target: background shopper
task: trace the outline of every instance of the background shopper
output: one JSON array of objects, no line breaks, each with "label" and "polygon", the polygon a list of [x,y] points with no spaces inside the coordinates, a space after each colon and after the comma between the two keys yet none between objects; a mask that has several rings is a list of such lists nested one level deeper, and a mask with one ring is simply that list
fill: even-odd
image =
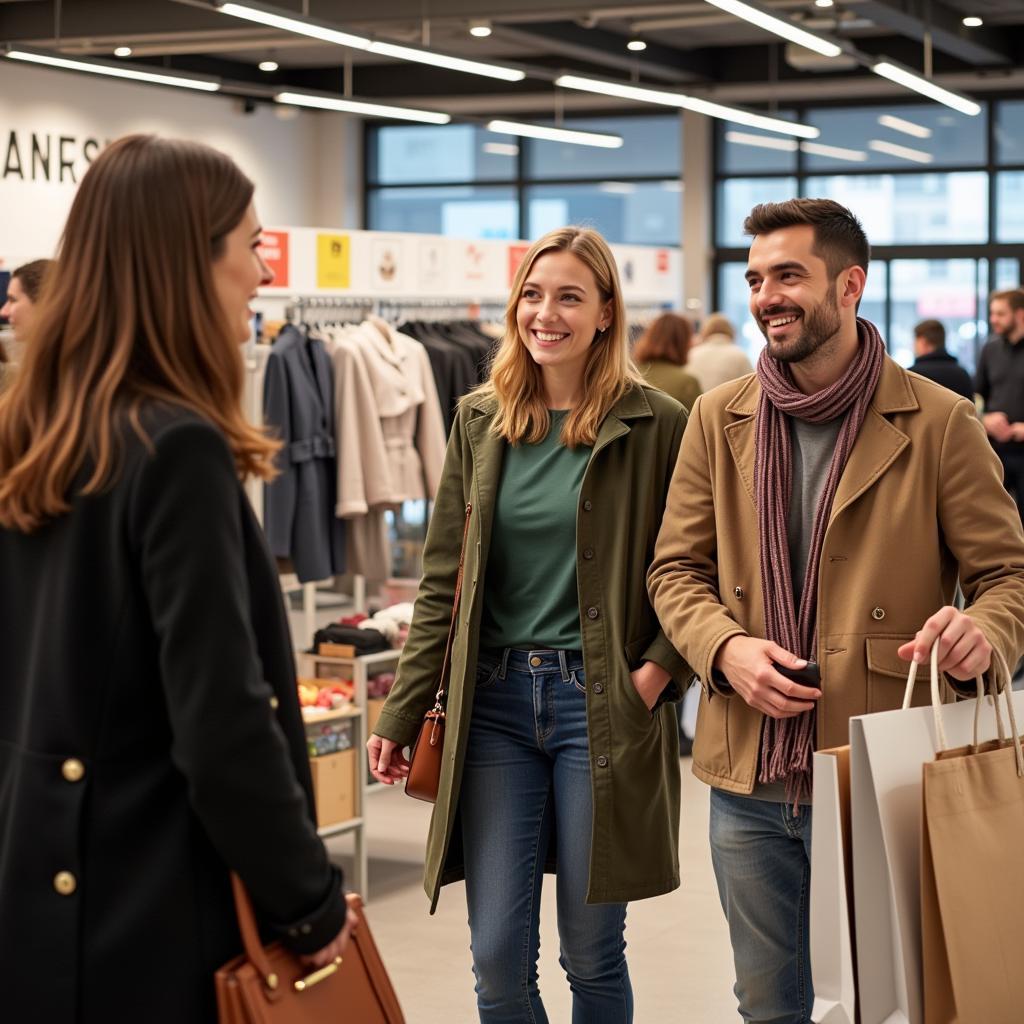
[{"label": "background shopper", "polygon": [[39,300],[44,279],[54,261],[46,259],[39,259],[17,267],[11,274],[8,284],[6,300],[0,311],[0,316],[8,320],[17,341],[23,342],[34,320],[36,306]]},{"label": "background shopper", "polygon": [[[1013,665],[1024,648],[1024,537],[972,404],[905,371],[889,358],[877,328],[855,314],[866,284],[869,245],[860,223],[847,209],[829,199],[801,199],[756,206],[744,225],[752,239],[747,268],[751,315],[767,340],[755,375],[699,398],[683,442],[649,579],[652,600],[669,638],[697,669],[704,688],[694,748],[694,774],[710,785],[711,856],[732,943],[740,1015],[747,1021],[807,1024],[813,1003],[808,944],[812,751],[847,743],[849,717],[900,707],[906,662],[926,660],[934,640],[941,640],[939,670],[969,684],[989,667],[993,646]],[[819,665],[820,678],[794,682],[778,670],[807,670],[809,661]],[[958,577],[966,600],[966,613],[952,606]]]},{"label": "background shopper", "polygon": [[672,396],[689,412],[701,390],[700,385],[694,376],[685,369],[690,348],[693,331],[690,320],[673,313],[665,313],[656,318],[646,329],[634,347],[633,358],[646,381]]},{"label": "background shopper", "polygon": [[753,368],[748,357],[741,347],[735,343],[735,328],[724,313],[712,313],[703,323],[696,343],[690,351],[688,361],[690,371],[697,379],[703,393],[728,382],[751,373]]},{"label": "background shopper", "polygon": [[250,300],[272,277],[261,258],[252,184],[227,157],[203,145],[131,135],[106,148],[83,178],[69,214],[54,279],[40,307],[21,371],[0,401],[0,736],[0,964],[6,1020],[80,1024],[135,1020],[164,1024],[215,1021],[213,971],[240,950],[228,870],[240,873],[269,932],[319,966],[340,953],[348,936],[342,882],[317,835],[291,645],[275,569],[238,475],[270,476],[276,445],[244,420],[240,406]]},{"label": "background shopper", "polygon": [[394,783],[409,771],[401,749],[413,740],[433,700],[449,626],[466,506],[472,504],[464,587],[447,701],[447,730],[440,789],[428,840],[424,889],[434,906],[442,884],[465,877],[479,1014],[482,1022],[548,1021],[538,988],[539,904],[543,872],[556,866],[560,956],[573,992],[573,1024],[625,1024],[632,1020],[632,993],[624,955],[626,901],[662,894],[678,886],[679,759],[673,710],[664,704],[692,675],[660,629],[643,586],[687,414],[671,397],[642,385],[629,361],[624,302],[613,257],[603,239],[590,229],[564,228],[534,243],[516,275],[506,315],[505,332],[487,384],[462,402],[454,427],[424,553],[424,574],[397,679],[368,745],[371,770],[380,781]]},{"label": "background shopper", "polygon": [[1024,343],[1024,290],[1017,289],[995,293],[990,297],[989,319],[993,334],[980,353],[975,378],[975,390],[984,403],[983,421],[991,442],[1003,466],[1005,486],[1016,502],[1020,515],[1024,520]]},{"label": "background shopper", "polygon": [[974,388],[970,376],[957,360],[946,348],[946,332],[942,322],[930,318],[917,324],[914,329],[914,340],[915,362],[909,369],[951,390],[974,403]]}]

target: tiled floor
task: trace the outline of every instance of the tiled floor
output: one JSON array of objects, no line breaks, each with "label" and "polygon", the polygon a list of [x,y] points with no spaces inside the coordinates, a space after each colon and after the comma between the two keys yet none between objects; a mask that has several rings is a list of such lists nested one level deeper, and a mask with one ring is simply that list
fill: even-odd
[{"label": "tiled floor", "polygon": [[[464,890],[460,884],[444,888],[436,915],[431,918],[421,884],[422,851],[431,807],[410,799],[397,789],[373,792],[367,799],[366,813],[370,856],[370,902],[367,908],[368,919],[392,977],[409,1024],[471,1024],[477,1020],[469,953]],[[631,904],[627,920],[628,957],[635,996],[635,1024],[731,1024],[739,1019],[732,993],[732,963],[726,928],[715,889],[707,841],[708,790],[691,775],[688,760],[683,761],[683,802],[680,853],[684,885],[670,895]],[[546,884],[542,910],[540,985],[551,1024],[570,1024],[571,996],[559,963],[553,896]],[[331,850],[344,863],[351,841],[341,837],[330,841]]]}]

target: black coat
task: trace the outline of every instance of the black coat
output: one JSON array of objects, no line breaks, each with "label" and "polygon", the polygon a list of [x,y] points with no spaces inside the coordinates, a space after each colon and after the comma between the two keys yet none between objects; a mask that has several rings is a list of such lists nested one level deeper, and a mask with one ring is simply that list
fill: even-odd
[{"label": "black coat", "polygon": [[919,357],[909,369],[921,375],[974,402],[974,386],[969,374],[947,350],[940,349]]},{"label": "black coat", "polygon": [[168,409],[144,414],[154,450],[148,451],[129,429],[122,473],[107,494],[72,499],[72,510],[30,536],[0,528],[0,1015],[5,1021],[53,1024],[190,1024],[215,1020],[212,972],[240,949],[228,879],[229,865],[242,875],[269,931],[277,931],[298,951],[312,951],[328,942],[345,922],[340,879],[316,833],[290,639],[274,567],[221,433],[192,413]]}]

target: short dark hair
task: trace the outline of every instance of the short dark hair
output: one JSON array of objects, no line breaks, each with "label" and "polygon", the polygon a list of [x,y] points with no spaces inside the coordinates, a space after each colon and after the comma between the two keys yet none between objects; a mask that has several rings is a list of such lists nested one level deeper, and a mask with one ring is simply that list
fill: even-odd
[{"label": "short dark hair", "polygon": [[38,259],[22,265],[14,269],[11,274],[11,279],[17,279],[29,300],[34,303],[38,300],[44,278],[54,261],[49,259]]},{"label": "short dark hair", "polygon": [[815,239],[813,252],[825,262],[830,278],[835,279],[844,269],[855,265],[867,270],[870,259],[870,245],[860,222],[850,210],[833,200],[809,198],[797,198],[778,203],[763,203],[755,206],[744,222],[744,233],[755,237],[793,226],[808,225],[813,226]]},{"label": "short dark hair", "polygon": [[1015,313],[1024,310],[1024,289],[1010,289],[1006,290],[998,291],[993,292],[990,296],[989,302],[996,301],[1003,301],[1007,302],[1012,312]]},{"label": "short dark hair", "polygon": [[917,324],[914,329],[914,338],[923,338],[932,349],[944,348],[946,343],[946,329],[940,321],[933,319],[927,319]]},{"label": "short dark hair", "polygon": [[686,364],[694,330],[689,320],[682,316],[672,313],[664,313],[658,317],[648,326],[635,345],[632,357],[638,362],[646,362],[657,359],[666,360],[680,366]]}]

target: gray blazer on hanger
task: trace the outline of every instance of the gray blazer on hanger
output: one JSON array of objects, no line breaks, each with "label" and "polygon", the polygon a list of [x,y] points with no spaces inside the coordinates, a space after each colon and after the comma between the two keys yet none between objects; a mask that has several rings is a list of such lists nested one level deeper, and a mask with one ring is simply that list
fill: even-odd
[{"label": "gray blazer on hanger", "polygon": [[264,527],[274,556],[291,560],[300,582],[326,579],[345,571],[345,537],[343,521],[335,516],[337,470],[335,440],[333,366],[322,342],[291,325],[284,327],[269,355],[264,385],[264,421],[285,445],[276,459],[282,474],[264,486]]}]

